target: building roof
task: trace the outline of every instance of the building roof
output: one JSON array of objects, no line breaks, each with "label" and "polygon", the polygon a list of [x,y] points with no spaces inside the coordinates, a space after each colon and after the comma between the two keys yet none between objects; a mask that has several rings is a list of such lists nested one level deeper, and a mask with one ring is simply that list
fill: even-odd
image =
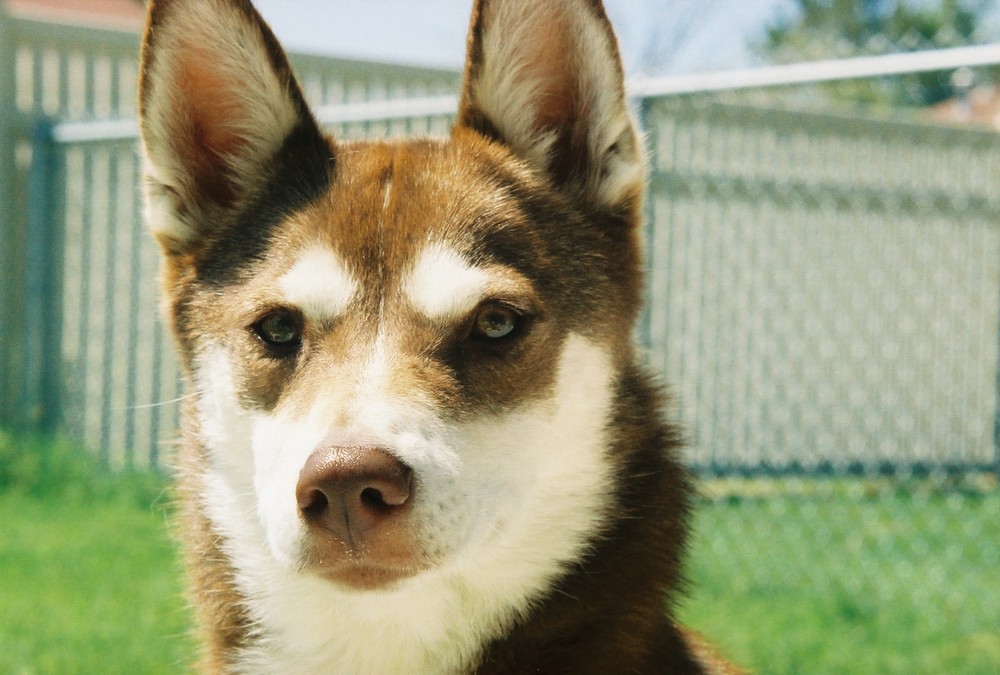
[{"label": "building roof", "polygon": [[137,31],[141,29],[144,20],[145,10],[143,0],[0,0],[6,12],[13,16],[48,22],[90,26],[122,30]]}]

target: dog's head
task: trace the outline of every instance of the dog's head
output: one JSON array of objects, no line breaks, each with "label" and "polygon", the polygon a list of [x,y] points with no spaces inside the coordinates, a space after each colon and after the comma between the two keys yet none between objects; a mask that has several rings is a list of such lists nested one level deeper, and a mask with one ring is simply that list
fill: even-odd
[{"label": "dog's head", "polygon": [[494,566],[500,576],[549,574],[581,551],[600,529],[615,468],[610,452],[617,374],[634,359],[631,334],[640,296],[637,222],[643,185],[643,155],[627,110],[615,38],[598,0],[480,0],[474,9],[460,110],[450,139],[340,143],[321,134],[277,41],[246,0],[153,0],[144,41],[140,101],[146,168],[147,218],[164,251],[166,304],[194,395],[191,420],[205,450],[204,505],[219,533],[300,573],[319,575],[352,588],[386,587],[411,576],[440,574],[464,566]]}]

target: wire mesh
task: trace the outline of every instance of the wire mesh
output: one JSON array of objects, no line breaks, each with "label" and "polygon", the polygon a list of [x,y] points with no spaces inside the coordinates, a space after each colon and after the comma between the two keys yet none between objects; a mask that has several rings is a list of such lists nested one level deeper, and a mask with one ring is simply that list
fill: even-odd
[{"label": "wire mesh", "polygon": [[1000,201],[991,185],[1000,184],[1000,137],[992,132],[934,127],[915,123],[753,107],[710,99],[674,97],[650,104],[646,118],[655,162],[650,199],[648,341],[653,359],[674,385],[693,441],[689,459],[694,465],[717,471],[766,471],[938,467],[985,468],[997,462],[994,435],[1000,283]]}]

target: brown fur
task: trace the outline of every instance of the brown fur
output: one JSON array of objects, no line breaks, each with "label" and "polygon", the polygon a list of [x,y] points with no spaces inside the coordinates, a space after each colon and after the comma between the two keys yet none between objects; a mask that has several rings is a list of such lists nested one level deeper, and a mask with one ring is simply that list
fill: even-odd
[{"label": "brown fur", "polygon": [[[471,23],[465,88],[456,127],[449,140],[341,144],[320,134],[277,42],[246,0],[226,0],[259,27],[267,54],[300,118],[276,155],[251,159],[262,168],[259,181],[250,185],[227,169],[226,158],[251,146],[221,122],[235,113],[232,83],[218,83],[210,62],[186,56],[179,103],[191,112],[186,135],[164,142],[144,127],[145,143],[173,143],[197,180],[188,197],[201,216],[193,242],[168,232],[159,234],[165,255],[164,290],[181,357],[193,387],[198,346],[208,335],[238,356],[237,387],[244,408],[268,411],[288,401],[311,401],[322,391],[347,397],[360,376],[358,357],[380,329],[392,344],[394,391],[432,404],[449,423],[507,410],[550,391],[563,341],[571,333],[609,346],[617,373],[609,453],[618,472],[602,530],[589,543],[587,553],[500,637],[483,646],[475,673],[737,673],[713,655],[702,640],[675,624],[692,489],[689,477],[676,459],[681,440],[675,429],[661,421],[659,389],[638,368],[631,330],[640,308],[642,283],[640,242],[641,180],[612,203],[603,203],[587,190],[598,179],[584,124],[591,112],[572,74],[575,64],[561,62],[553,78],[564,84],[544,94],[535,125],[558,132],[547,167],[533,167],[516,155],[495,121],[471,94],[480,76],[486,0],[476,2]],[[231,672],[238,651],[258,639],[230,560],[205,511],[208,451],[203,445],[193,398],[184,409],[184,443],[178,466],[182,532],[191,592],[205,650],[203,672]],[[468,341],[469,322],[428,319],[410,307],[400,286],[420,251],[430,241],[442,240],[480,265],[506,269],[506,283],[493,294],[523,313],[525,326],[518,340],[502,348]],[[302,352],[294,359],[274,359],[247,328],[282,304],[274,279],[293,264],[302,247],[318,241],[355,265],[360,290],[349,313],[325,323],[303,325]],[[151,1],[143,52],[141,110],[151,107],[157,36],[177,1]],[[620,98],[625,92],[612,30],[599,0],[578,0],[597,22],[612,51]],[[576,38],[564,27],[556,27],[554,39],[536,51],[528,64],[542,70]],[[419,544],[399,526],[392,554],[420,561]],[[627,152],[638,142],[630,127],[608,152]],[[230,95],[203,101],[205,82]]]},{"label": "brown fur", "polygon": [[178,536],[184,544],[183,550],[187,579],[188,596],[194,609],[198,638],[201,645],[201,658],[196,667],[198,672],[207,674],[231,672],[231,656],[251,640],[252,629],[249,618],[242,604],[244,600],[234,584],[232,563],[221,547],[220,537],[213,529],[202,507],[202,496],[206,488],[201,479],[205,473],[203,449],[197,437],[198,432],[194,414],[186,408],[183,415],[186,421],[182,448],[175,470],[178,477],[175,493],[180,509],[178,521]]}]

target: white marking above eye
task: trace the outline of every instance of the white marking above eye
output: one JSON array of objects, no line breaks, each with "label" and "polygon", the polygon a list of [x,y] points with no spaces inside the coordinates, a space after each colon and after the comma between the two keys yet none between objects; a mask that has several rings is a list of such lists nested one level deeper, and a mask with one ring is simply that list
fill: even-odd
[{"label": "white marking above eye", "polygon": [[287,302],[297,307],[309,318],[322,321],[338,317],[346,310],[356,293],[357,283],[339,257],[330,249],[320,246],[315,246],[304,251],[292,268],[277,280]]},{"label": "white marking above eye", "polygon": [[459,317],[472,311],[486,295],[490,276],[484,269],[472,265],[457,252],[439,244],[432,244],[422,252],[404,286],[408,297],[416,309],[431,318],[442,319]]}]

